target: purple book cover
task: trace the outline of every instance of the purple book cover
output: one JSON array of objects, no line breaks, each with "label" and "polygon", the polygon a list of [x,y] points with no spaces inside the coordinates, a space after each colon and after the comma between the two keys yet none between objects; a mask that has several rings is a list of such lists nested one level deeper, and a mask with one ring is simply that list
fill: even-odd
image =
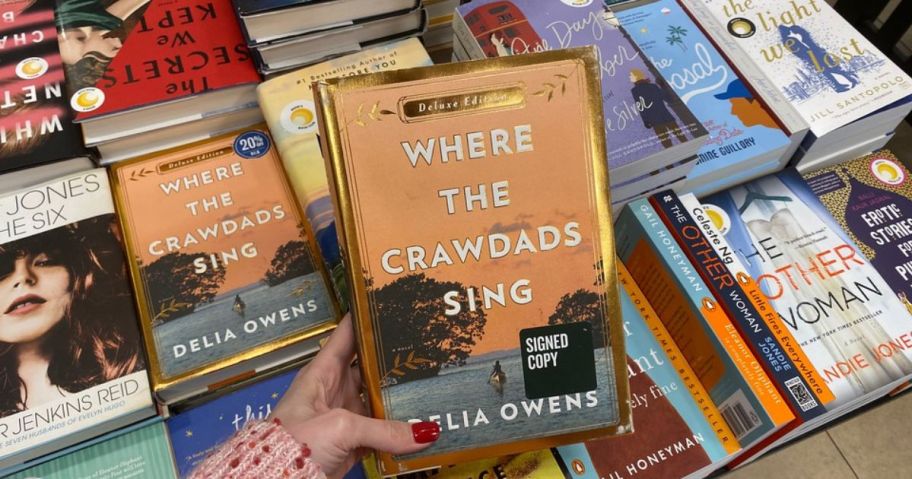
[{"label": "purple book cover", "polygon": [[909,172],[891,152],[884,150],[845,163],[804,175],[805,179],[814,193],[827,208],[838,223],[857,244],[863,253],[895,292],[902,303],[912,312],[912,233],[912,179]]},{"label": "purple book cover", "polygon": [[[457,8],[474,40],[487,57],[501,56],[589,45],[594,45],[598,48],[602,73],[602,91],[610,170],[614,170],[651,156],[673,146],[706,135],[705,129],[618,24],[600,0],[570,0],[550,1],[545,4],[539,0],[477,0]],[[471,39],[461,39],[464,45]]]}]

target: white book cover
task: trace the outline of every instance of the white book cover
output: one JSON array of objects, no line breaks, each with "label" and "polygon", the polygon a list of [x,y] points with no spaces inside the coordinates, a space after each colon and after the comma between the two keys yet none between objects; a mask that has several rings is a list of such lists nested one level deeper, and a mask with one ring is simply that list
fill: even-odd
[{"label": "white book cover", "polygon": [[[681,0],[722,48],[738,69],[761,72],[769,83],[752,80],[753,85],[773,107],[783,99],[792,106],[810,127],[813,134],[819,137],[905,98],[912,94],[912,79],[823,0]],[[771,85],[776,92],[763,91],[765,85]]]},{"label": "white book cover", "polygon": [[104,423],[147,409],[152,413],[152,402],[139,330],[106,170],[93,168],[0,197],[0,468],[11,466],[54,448],[53,443],[77,436],[85,438],[106,432]]},{"label": "white book cover", "polygon": [[836,223],[795,170],[789,169],[702,199],[703,210],[711,217],[739,261],[746,267],[801,348],[807,355],[835,397],[826,407],[831,411],[912,376],[912,316],[855,244]]}]

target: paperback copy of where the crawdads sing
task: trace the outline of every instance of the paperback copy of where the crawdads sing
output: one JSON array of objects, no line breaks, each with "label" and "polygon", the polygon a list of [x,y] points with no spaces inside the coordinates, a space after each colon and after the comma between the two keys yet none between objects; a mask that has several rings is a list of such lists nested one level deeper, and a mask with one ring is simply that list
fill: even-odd
[{"label": "paperback copy of where the crawdads sing", "polygon": [[338,317],[337,307],[328,293],[322,262],[315,259],[312,239],[297,208],[270,137],[261,128],[234,133],[117,165],[112,172],[134,274],[155,392],[170,403],[215,382],[232,380],[239,373],[265,366],[263,355],[271,354],[269,362],[283,362],[311,351],[287,352],[326,328]]},{"label": "paperback copy of where the crawdads sing", "polygon": [[596,56],[592,49],[562,51],[337,79],[318,84],[324,140],[357,318],[363,371],[374,415],[385,419],[438,421],[443,429],[439,440],[419,455],[380,458],[384,475],[496,456],[629,431],[629,411],[624,349],[618,306]]}]

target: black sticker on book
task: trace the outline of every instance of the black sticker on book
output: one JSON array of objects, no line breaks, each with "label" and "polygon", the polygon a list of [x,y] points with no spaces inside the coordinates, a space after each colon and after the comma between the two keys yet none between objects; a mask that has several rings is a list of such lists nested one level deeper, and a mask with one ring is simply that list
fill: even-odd
[{"label": "black sticker on book", "polygon": [[573,323],[525,329],[520,331],[520,347],[522,358],[525,394],[528,399],[534,399],[588,392],[597,389],[596,368],[591,325],[587,322]]}]

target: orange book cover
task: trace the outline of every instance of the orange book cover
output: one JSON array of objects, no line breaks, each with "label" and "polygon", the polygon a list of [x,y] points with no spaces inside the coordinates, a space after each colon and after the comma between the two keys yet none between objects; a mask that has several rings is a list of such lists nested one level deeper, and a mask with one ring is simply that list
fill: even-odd
[{"label": "orange book cover", "polygon": [[638,310],[644,321],[658,343],[662,348],[676,371],[699,407],[709,425],[713,428],[718,439],[728,453],[732,454],[740,450],[740,446],[734,435],[710,397],[709,394],[659,318],[649,302],[623,263],[619,262],[617,267],[618,273],[618,279],[621,285],[627,292],[633,304]]},{"label": "orange book cover", "polygon": [[782,427],[794,417],[781,395],[776,390],[756,358],[741,338],[724,309],[713,299],[713,295],[648,200],[642,199],[631,203],[623,210],[616,226],[618,237],[618,254],[719,409],[740,443],[745,446],[758,442]]},{"label": "orange book cover", "polygon": [[[111,173],[127,245],[151,367],[154,389],[167,402],[175,396],[167,391],[181,389],[180,383],[208,376],[204,386],[233,377],[216,374],[308,338],[331,327],[339,317],[338,307],[328,292],[322,261],[315,261],[315,245],[296,204],[272,141],[263,128],[253,128],[115,165]],[[240,372],[256,369],[245,366]]]},{"label": "orange book cover", "polygon": [[442,427],[440,439],[430,448],[413,456],[380,456],[383,475],[550,447],[630,431],[629,395],[616,283],[597,278],[616,278],[596,53],[587,48],[343,78],[318,84],[322,134],[334,194],[360,338],[362,365],[373,415],[384,419],[437,421]]}]

